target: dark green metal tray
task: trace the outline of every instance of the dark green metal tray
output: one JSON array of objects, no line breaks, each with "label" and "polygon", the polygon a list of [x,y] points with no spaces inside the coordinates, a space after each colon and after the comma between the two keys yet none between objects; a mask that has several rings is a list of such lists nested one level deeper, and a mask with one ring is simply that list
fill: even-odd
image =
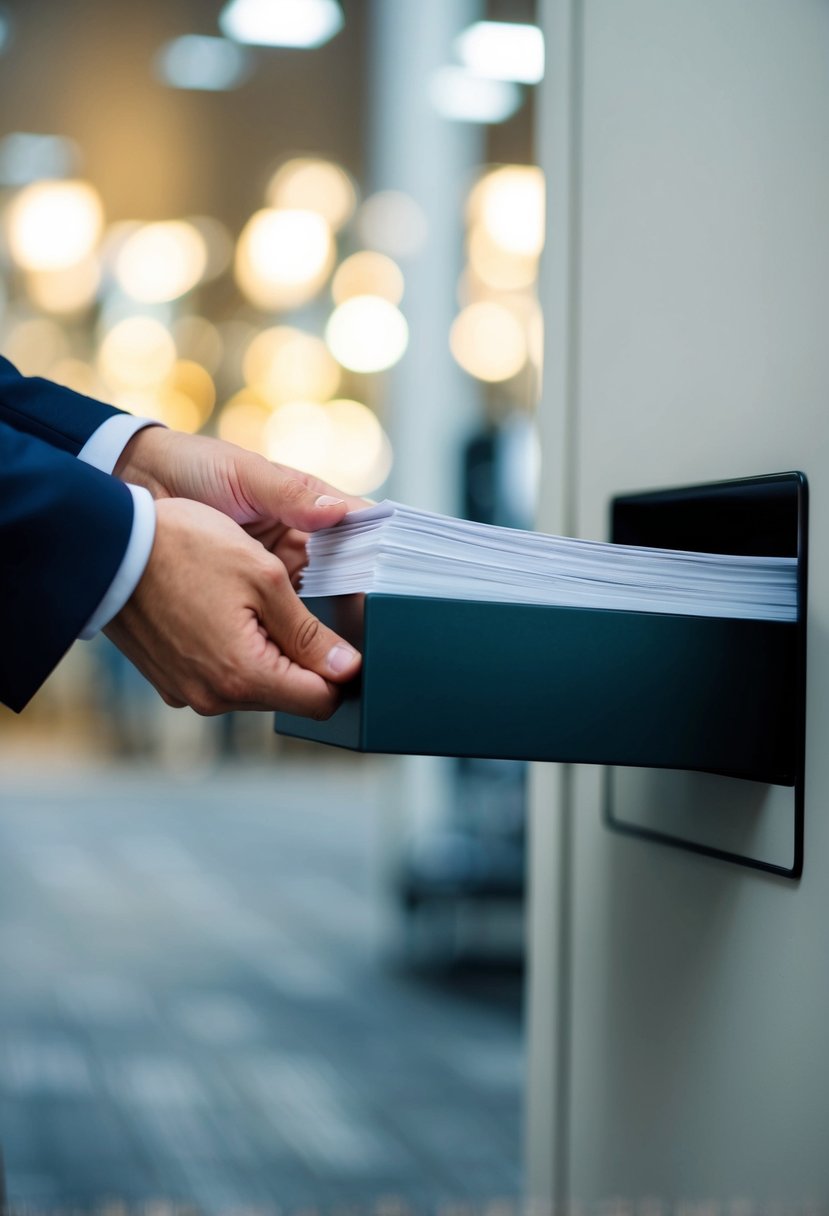
[{"label": "dark green metal tray", "polygon": [[377,595],[308,600],[310,609],[358,647],[364,655],[361,677],[345,690],[344,702],[327,722],[279,713],[275,728],[282,734],[360,751],[571,762],[700,771],[793,787],[794,864],[791,868],[778,867],[623,824],[614,816],[610,776],[606,785],[605,816],[610,827],[794,877],[802,872],[803,858],[808,521],[808,487],[804,474],[795,472],[623,496],[612,502],[611,537],[616,542],[715,552],[795,556],[798,561],[798,620],[790,623]]}]

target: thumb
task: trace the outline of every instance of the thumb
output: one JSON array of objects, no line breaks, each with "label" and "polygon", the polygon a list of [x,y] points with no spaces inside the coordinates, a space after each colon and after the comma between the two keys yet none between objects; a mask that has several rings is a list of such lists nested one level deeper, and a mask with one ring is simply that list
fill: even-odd
[{"label": "thumb", "polygon": [[283,653],[301,667],[318,674],[329,681],[341,683],[353,678],[359,670],[361,659],[359,652],[335,632],[316,618],[305,606],[293,589],[281,563],[274,557],[274,578],[263,588],[261,618],[267,632]]},{"label": "thumb", "polygon": [[247,487],[249,496],[259,509],[262,516],[272,518],[287,526],[307,533],[338,524],[348,512],[367,505],[363,500],[347,496],[325,483],[298,471],[262,460],[256,462],[251,471],[251,484]]}]

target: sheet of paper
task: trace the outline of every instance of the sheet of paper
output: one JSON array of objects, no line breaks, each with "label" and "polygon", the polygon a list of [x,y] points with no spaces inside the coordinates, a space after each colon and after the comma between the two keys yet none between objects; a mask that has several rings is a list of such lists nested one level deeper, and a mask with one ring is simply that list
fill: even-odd
[{"label": "sheet of paper", "polygon": [[473,523],[386,501],[347,516],[339,526],[313,534],[308,543],[309,563],[302,577],[302,595],[315,596],[377,591],[393,594],[622,609],[688,614],[787,620],[797,619],[796,562],[794,558],[735,556],[647,548],[580,540]]}]

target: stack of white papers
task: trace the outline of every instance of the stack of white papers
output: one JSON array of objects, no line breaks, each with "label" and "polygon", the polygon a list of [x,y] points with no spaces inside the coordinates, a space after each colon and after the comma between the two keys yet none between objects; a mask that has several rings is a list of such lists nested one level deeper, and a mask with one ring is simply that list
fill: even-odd
[{"label": "stack of white papers", "polygon": [[642,611],[677,614],[796,621],[797,612],[796,562],[794,558],[719,555],[592,542],[473,523],[387,502],[349,514],[340,525],[314,533],[308,541],[308,565],[302,576],[301,595],[312,597],[367,592],[471,600]]}]

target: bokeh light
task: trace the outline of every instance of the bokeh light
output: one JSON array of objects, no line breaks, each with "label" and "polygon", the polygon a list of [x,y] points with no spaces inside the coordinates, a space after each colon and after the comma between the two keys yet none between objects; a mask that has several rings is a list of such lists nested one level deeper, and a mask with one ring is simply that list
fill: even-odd
[{"label": "bokeh light", "polygon": [[191,360],[179,359],[175,364],[164,387],[165,390],[188,399],[196,411],[197,423],[192,429],[200,429],[211,415],[216,399],[216,390],[212,377],[201,365]]},{"label": "bokeh light", "polygon": [[224,34],[238,41],[257,45],[308,48],[323,45],[341,29],[345,17],[337,0],[229,0],[219,15],[219,25]]},{"label": "bokeh light", "polygon": [[100,396],[101,389],[98,376],[94,367],[86,361],[72,357],[67,357],[57,361],[50,369],[49,373],[50,379],[61,385],[88,396]]},{"label": "bokeh light", "polygon": [[199,409],[193,400],[185,394],[174,389],[169,382],[163,384],[142,388],[134,386],[117,390],[111,396],[111,403],[119,408],[140,416],[158,421],[175,430],[193,434],[200,428],[201,420]]},{"label": "bokeh light", "polygon": [[513,21],[476,21],[455,39],[455,50],[461,62],[477,75],[494,79],[529,84],[538,84],[544,75],[544,38],[541,29],[535,25]]},{"label": "bokeh light", "polygon": [[188,394],[178,391],[169,385],[164,385],[156,392],[154,409],[152,415],[172,429],[189,433],[194,433],[200,429],[203,421],[201,412],[197,404]]},{"label": "bokeh light", "polygon": [[489,172],[477,182],[469,197],[468,212],[471,223],[480,222],[490,238],[501,250],[514,255],[534,258],[539,256],[544,244],[544,177],[539,167],[523,165],[506,165]]},{"label": "bokeh light", "polygon": [[253,339],[244,356],[243,369],[246,382],[257,390],[272,404],[294,400],[326,401],[336,393],[340,379],[340,368],[321,338],[286,325],[265,329]]},{"label": "bokeh light", "polygon": [[223,91],[238,87],[248,78],[252,69],[251,59],[245,49],[228,40],[212,36],[186,34],[175,38],[161,47],[154,58],[155,75],[164,83],[174,88],[213,91]]},{"label": "bokeh light", "polygon": [[267,189],[267,203],[273,208],[315,211],[324,217],[335,233],[351,218],[357,203],[356,189],[350,176],[341,166],[327,160],[308,158],[295,158],[282,165],[273,175]]},{"label": "bokeh light", "polygon": [[101,279],[100,269],[96,258],[90,255],[74,265],[62,269],[31,271],[26,278],[26,286],[29,297],[36,306],[44,311],[60,315],[70,315],[87,309],[95,302]]},{"label": "bokeh light", "polygon": [[495,290],[513,291],[532,286],[537,278],[537,257],[511,252],[494,241],[482,223],[474,226],[469,236],[468,249],[469,262],[475,274],[487,286]]},{"label": "bokeh light", "polygon": [[392,465],[391,446],[375,414],[365,404],[349,399],[340,399],[328,403],[326,408],[333,430],[333,440],[323,478],[347,493],[365,494],[373,491],[387,479]]},{"label": "bokeh light", "polygon": [[487,124],[496,124],[506,121],[520,108],[523,98],[521,89],[513,82],[481,76],[463,66],[447,64],[435,69],[430,76],[428,92],[432,104],[437,113],[447,120]]},{"label": "bokeh light", "polygon": [[536,368],[541,369],[543,365],[544,335],[544,324],[542,308],[538,307],[537,311],[530,319],[527,330],[528,353],[531,361]]},{"label": "bokeh light", "polygon": [[170,376],[176,360],[176,348],[171,334],[158,320],[147,316],[129,316],[118,322],[103,336],[98,355],[98,369],[104,381],[114,388],[141,389],[160,385]]},{"label": "bokeh light", "polygon": [[19,192],[10,205],[7,218],[9,247],[13,258],[22,268],[32,271],[50,271],[64,269],[81,262],[92,253],[100,237],[103,225],[103,209],[98,193],[90,184],[80,181],[40,181],[27,186]]},{"label": "bokeh light", "polygon": [[235,267],[238,284],[250,301],[263,310],[282,310],[300,306],[310,300],[324,284],[331,270],[334,258],[334,244],[329,224],[319,213],[307,210],[281,210],[267,209],[256,212],[244,228],[237,247]]},{"label": "bokeh light", "polygon": [[511,310],[499,303],[483,301],[465,307],[453,323],[450,334],[450,347],[453,355],[462,368],[476,378],[488,382],[500,382],[511,378],[521,370],[527,358],[527,344],[524,328]]},{"label": "bokeh light", "polygon": [[37,376],[48,376],[56,363],[69,355],[69,343],[64,329],[51,319],[23,316],[9,324],[5,332],[3,343],[3,353],[24,375]]},{"label": "bokeh light", "polygon": [[387,478],[391,468],[391,447],[375,414],[362,403],[348,399],[338,399],[325,404],[303,401],[288,402],[275,409],[266,427],[266,451],[269,458],[317,476],[348,493],[363,494],[374,490]]},{"label": "bokeh light", "polygon": [[335,273],[332,283],[332,295],[335,303],[339,304],[350,298],[361,295],[374,295],[388,300],[393,304],[399,304],[403,296],[405,284],[402,270],[391,258],[375,251],[360,251],[345,259]]},{"label": "bokeh light", "polygon": [[333,437],[331,424],[325,408],[317,402],[294,401],[282,404],[273,411],[266,428],[266,449],[269,459],[303,471],[321,475],[321,470],[326,467]]},{"label": "bokeh light", "polygon": [[201,280],[207,265],[207,247],[203,236],[194,226],[184,221],[170,221],[144,225],[126,238],[117,255],[115,262],[115,277],[124,292],[132,298],[142,303],[160,303],[175,300],[190,291]]},{"label": "bokeh light", "polygon": [[220,438],[246,449],[264,455],[266,451],[265,431],[271,416],[271,410],[262,397],[248,388],[234,395],[224,406],[219,417],[218,432]]},{"label": "bokeh light", "polygon": [[335,358],[349,370],[365,373],[379,372],[392,366],[400,360],[408,345],[408,326],[401,312],[389,301],[376,296],[364,295],[347,299],[333,311],[326,328],[326,341]]}]

